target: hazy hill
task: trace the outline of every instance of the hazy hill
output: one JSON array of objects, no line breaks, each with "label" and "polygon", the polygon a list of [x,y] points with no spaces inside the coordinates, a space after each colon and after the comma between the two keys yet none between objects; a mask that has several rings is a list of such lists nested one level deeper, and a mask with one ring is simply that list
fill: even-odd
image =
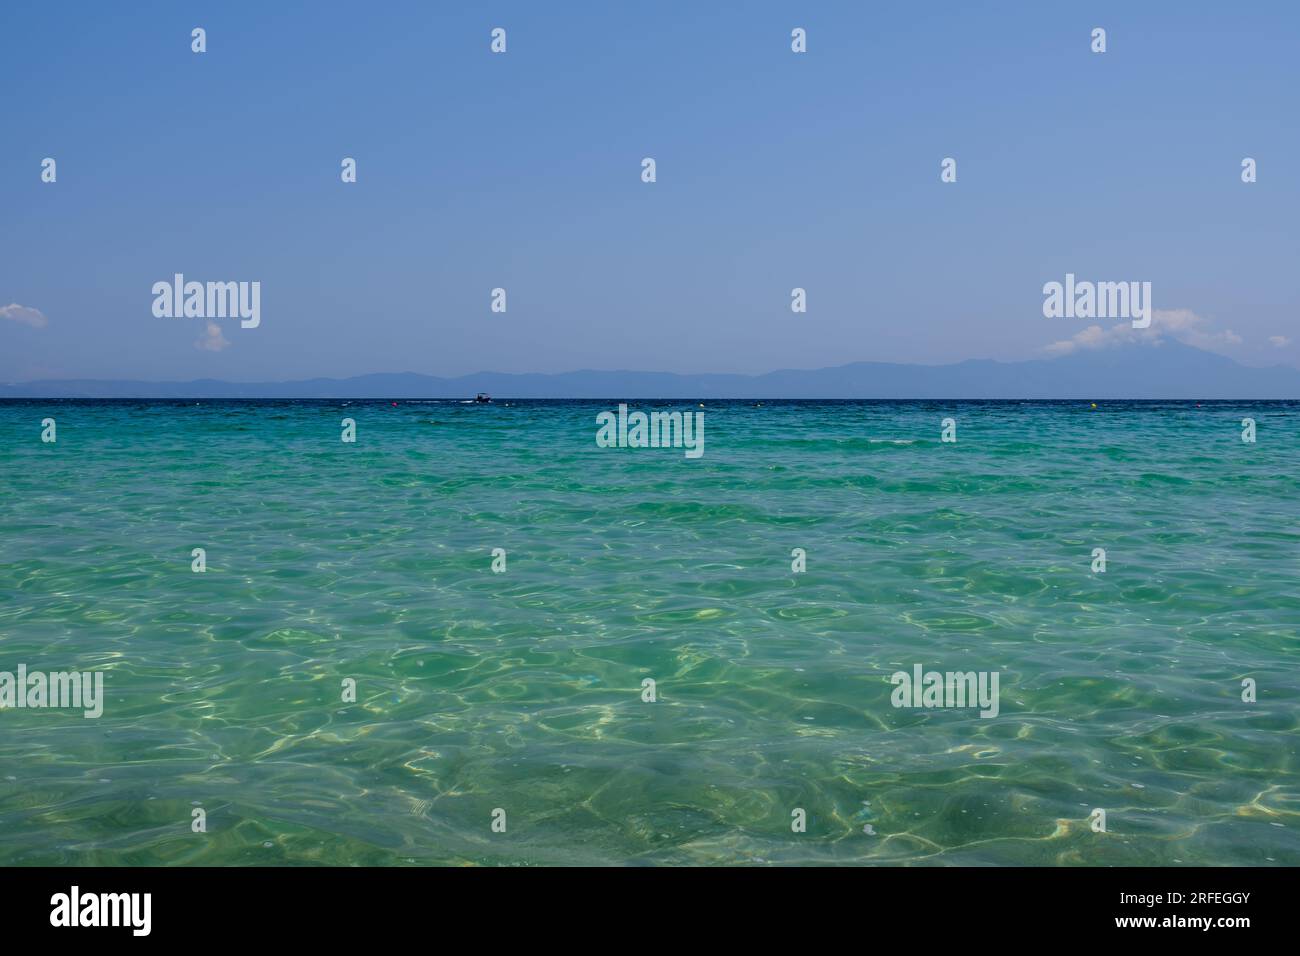
[{"label": "hazy hill", "polygon": [[721,374],[680,375],[656,372],[583,370],[559,374],[515,374],[483,372],[456,378],[442,378],[412,373],[380,373],[344,379],[315,379],[287,382],[238,383],[207,379],[185,382],[56,380],[0,385],[0,397],[277,398],[471,398],[479,391],[501,398],[685,398],[1076,399],[1300,399],[1300,370],[1282,366],[1249,369],[1228,358],[1167,340],[1158,346],[1142,345],[1082,351],[1064,357],[1008,363],[980,359],[935,366],[863,362],[812,370],[780,370],[756,376]]}]

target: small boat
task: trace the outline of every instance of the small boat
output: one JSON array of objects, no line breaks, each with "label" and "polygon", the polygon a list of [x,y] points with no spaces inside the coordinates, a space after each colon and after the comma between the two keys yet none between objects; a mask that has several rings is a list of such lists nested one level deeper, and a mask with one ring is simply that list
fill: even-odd
[{"label": "small boat", "polygon": [[476,396],[474,401],[477,403],[489,403],[492,401],[491,396],[487,393],[479,392]]}]

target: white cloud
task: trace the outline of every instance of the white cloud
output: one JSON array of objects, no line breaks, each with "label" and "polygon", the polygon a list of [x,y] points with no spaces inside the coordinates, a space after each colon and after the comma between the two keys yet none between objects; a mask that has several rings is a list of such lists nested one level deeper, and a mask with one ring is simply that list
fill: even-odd
[{"label": "white cloud", "polygon": [[232,345],[224,336],[220,326],[210,320],[206,324],[205,333],[194,343],[196,348],[209,351],[218,352]]},{"label": "white cloud", "polygon": [[47,320],[44,314],[37,309],[20,305],[16,303],[11,304],[0,308],[0,318],[16,321],[38,329],[47,326]]},{"label": "white cloud", "polygon": [[1278,348],[1284,348],[1290,345],[1292,340],[1286,336],[1276,335],[1268,337],[1268,342]]},{"label": "white cloud", "polygon": [[1242,344],[1243,339],[1230,329],[1219,331],[1213,330],[1210,321],[1187,309],[1153,310],[1150,327],[1143,329],[1132,328],[1131,322],[1123,321],[1108,327],[1091,325],[1068,339],[1054,342],[1044,349],[1054,355],[1066,355],[1081,350],[1104,348],[1133,344],[1157,345],[1170,338],[1204,350],[1217,351]]}]

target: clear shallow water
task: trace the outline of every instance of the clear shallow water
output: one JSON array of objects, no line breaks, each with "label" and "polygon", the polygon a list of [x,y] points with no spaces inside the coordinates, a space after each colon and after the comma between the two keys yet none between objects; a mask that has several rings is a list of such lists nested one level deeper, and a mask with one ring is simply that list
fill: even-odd
[{"label": "clear shallow water", "polygon": [[[98,721],[69,710],[0,710],[0,864],[476,864],[863,863],[1107,865],[1300,864],[1296,735],[1300,698],[1300,404],[873,403],[707,403],[705,457],[689,462],[678,449],[598,449],[594,416],[614,403],[521,403],[483,407],[442,402],[0,402],[0,670],[105,670],[107,703]],[[1001,712],[894,709],[888,675],[920,663],[928,669],[1001,671]],[[956,417],[959,442],[940,444],[940,419]],[[40,419],[57,418],[58,443],[40,443]],[[342,417],[357,419],[357,444],[339,442]],[[1258,444],[1239,440],[1245,415],[1259,421]],[[1107,573],[1090,573],[1092,548],[1108,549]],[[194,805],[207,810],[208,834],[190,832]],[[1091,833],[1088,814],[1104,807],[1109,833]],[[1258,680],[1258,703],[1240,701],[1243,677]],[[207,549],[208,572],[190,572],[192,548]],[[491,573],[492,548],[507,548],[507,573]],[[807,573],[791,573],[791,549],[807,549]],[[343,677],[357,680],[358,703],[340,701]],[[658,681],[658,702],[641,702],[642,678]],[[807,810],[807,833],[790,832],[794,807]],[[496,807],[507,810],[507,833],[489,829]]]}]

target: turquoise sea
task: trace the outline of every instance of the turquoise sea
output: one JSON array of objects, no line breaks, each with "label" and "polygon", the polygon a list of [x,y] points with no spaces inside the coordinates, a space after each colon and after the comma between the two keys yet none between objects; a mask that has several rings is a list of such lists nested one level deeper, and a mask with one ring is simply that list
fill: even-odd
[{"label": "turquoise sea", "polygon": [[[733,402],[631,403],[633,409],[705,411],[705,452],[596,447],[596,415],[618,403],[396,401],[15,401],[0,403],[0,671],[103,671],[106,701],[98,720],[69,709],[0,709],[0,864],[546,865],[551,864],[1300,865],[1300,403]],[[1000,673],[1000,713],[893,707],[891,673],[924,669]],[[340,441],[342,418],[356,419],[356,443]],[[957,442],[940,441],[943,418],[956,419]],[[1258,441],[1242,442],[1244,417],[1256,419]],[[40,440],[45,417],[56,419],[57,442]],[[207,572],[192,571],[192,549],[206,549]],[[791,571],[793,549],[806,550],[806,572]],[[505,573],[493,573],[493,548],[506,549]],[[1093,549],[1106,549],[1106,572],[1093,573]],[[1093,832],[1092,810],[1106,810],[1106,832]],[[1244,679],[1256,682],[1257,701],[1242,701]],[[806,812],[806,832],[792,832],[795,809]],[[194,809],[206,813],[206,833],[193,832]]]}]

